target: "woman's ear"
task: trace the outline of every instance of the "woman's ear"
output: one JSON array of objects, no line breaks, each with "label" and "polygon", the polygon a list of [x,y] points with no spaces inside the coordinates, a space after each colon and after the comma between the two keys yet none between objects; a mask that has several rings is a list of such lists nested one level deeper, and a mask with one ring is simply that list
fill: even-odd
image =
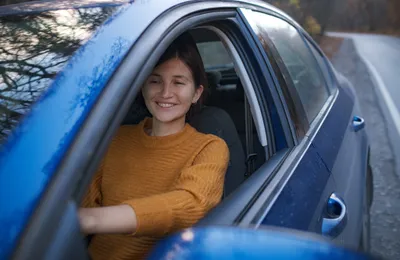
[{"label": "woman's ear", "polygon": [[197,102],[201,96],[204,90],[204,89],[203,85],[200,85],[199,87],[195,89],[195,93],[193,98],[192,101],[193,104],[197,103]]}]

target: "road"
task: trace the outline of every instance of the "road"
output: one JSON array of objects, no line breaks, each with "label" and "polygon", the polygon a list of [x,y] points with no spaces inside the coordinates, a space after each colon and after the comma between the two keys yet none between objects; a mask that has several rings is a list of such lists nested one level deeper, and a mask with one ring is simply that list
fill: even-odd
[{"label": "road", "polygon": [[[333,36],[346,36],[339,50],[333,57],[332,62],[336,69],[347,77],[354,85],[362,112],[367,124],[367,130],[371,147],[371,163],[374,179],[374,198],[371,210],[371,253],[381,256],[385,259],[391,259],[396,260],[400,259],[400,178],[396,169],[396,161],[400,156],[395,146],[400,147],[400,142],[396,141],[396,125],[393,121],[399,111],[400,101],[400,87],[398,87],[400,80],[400,40],[395,38],[374,35],[370,36],[363,35],[329,34]],[[388,105],[388,101],[393,103]]]},{"label": "road", "polygon": [[327,35],[352,39],[359,57],[367,67],[375,86],[378,99],[386,121],[388,125],[388,133],[396,162],[396,173],[400,176],[400,38],[396,37],[380,35],[368,34],[330,33]]}]

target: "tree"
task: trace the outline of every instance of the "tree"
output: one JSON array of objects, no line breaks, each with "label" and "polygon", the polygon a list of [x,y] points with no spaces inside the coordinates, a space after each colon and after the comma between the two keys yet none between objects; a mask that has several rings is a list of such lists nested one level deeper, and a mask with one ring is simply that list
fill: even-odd
[{"label": "tree", "polygon": [[400,30],[400,0],[275,0],[270,2],[286,12],[305,28],[314,37],[321,35],[328,29],[335,30],[382,32],[389,31]]},{"label": "tree", "polygon": [[[322,29],[319,19],[320,17],[323,22],[325,22],[325,17],[323,15],[319,16],[315,16],[316,12],[317,13],[315,9],[320,5],[320,2],[316,0],[276,0],[271,3],[281,9],[287,13],[292,17],[308,31],[311,35],[316,36],[321,34],[323,28],[327,28],[325,25]],[[325,2],[327,0],[320,0],[321,2]]]},{"label": "tree", "polygon": [[400,1],[398,0],[386,0],[388,1],[387,6],[387,11],[388,15],[389,23],[392,28],[397,28],[397,30],[400,26]]}]

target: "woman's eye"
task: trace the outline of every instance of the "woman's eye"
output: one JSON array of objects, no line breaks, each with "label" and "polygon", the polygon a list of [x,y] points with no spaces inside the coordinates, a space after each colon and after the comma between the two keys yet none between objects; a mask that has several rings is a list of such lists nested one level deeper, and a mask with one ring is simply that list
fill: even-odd
[{"label": "woman's eye", "polygon": [[158,80],[153,80],[155,79],[149,81],[150,84],[157,84],[161,82]]}]

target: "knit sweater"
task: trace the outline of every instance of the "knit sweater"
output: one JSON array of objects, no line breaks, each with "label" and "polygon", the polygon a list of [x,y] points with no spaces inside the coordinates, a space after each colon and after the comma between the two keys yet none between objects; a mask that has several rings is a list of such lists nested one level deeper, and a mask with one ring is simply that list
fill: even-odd
[{"label": "knit sweater", "polygon": [[220,201],[222,195],[224,179],[229,159],[229,151],[225,142],[216,136],[202,134],[187,124],[181,132],[172,135],[160,137],[147,135],[145,129],[151,127],[151,119],[147,118],[139,124],[134,126],[122,126],[111,143],[107,153],[98,170],[83,202],[83,207],[96,207],[126,204],[133,208],[137,218],[137,228],[134,234],[102,234],[94,235],[89,246],[89,251],[92,259],[143,259],[155,243],[161,238],[168,234],[193,225]]}]

